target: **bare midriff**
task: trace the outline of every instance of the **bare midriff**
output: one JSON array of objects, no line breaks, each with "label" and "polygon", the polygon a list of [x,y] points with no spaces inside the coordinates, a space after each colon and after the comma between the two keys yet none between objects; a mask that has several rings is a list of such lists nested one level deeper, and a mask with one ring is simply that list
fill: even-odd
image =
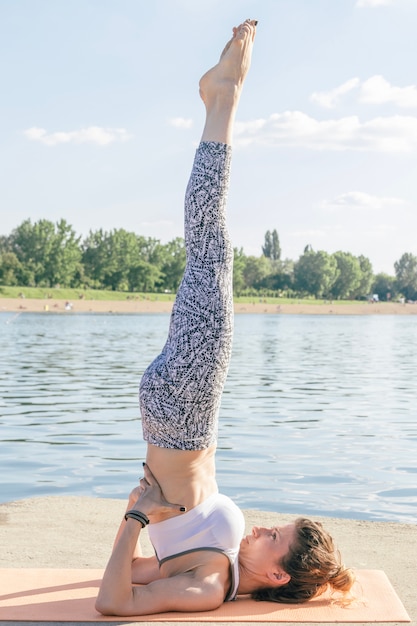
[{"label": "bare midriff", "polygon": [[[171,503],[181,505],[190,510],[218,491],[217,483],[215,477],[215,445],[203,450],[189,451],[163,448],[148,443],[147,452],[147,464],[159,484],[166,499]],[[163,515],[158,521],[168,518],[181,513],[174,512]]]}]

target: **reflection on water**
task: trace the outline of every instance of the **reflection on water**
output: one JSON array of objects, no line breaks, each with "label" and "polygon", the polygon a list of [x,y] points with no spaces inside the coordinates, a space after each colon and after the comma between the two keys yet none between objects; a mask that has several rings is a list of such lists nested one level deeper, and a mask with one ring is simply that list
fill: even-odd
[{"label": "reflection on water", "polygon": [[[417,522],[417,327],[412,316],[323,316],[237,315],[233,356],[222,404],[217,466],[220,488],[244,508],[367,519]],[[14,316],[4,313],[0,314],[0,436],[1,502],[45,494],[97,495],[103,497],[125,497],[138,479],[146,449],[141,439],[137,392],[139,377],[165,341],[169,318],[165,315],[65,315],[25,314]]]}]

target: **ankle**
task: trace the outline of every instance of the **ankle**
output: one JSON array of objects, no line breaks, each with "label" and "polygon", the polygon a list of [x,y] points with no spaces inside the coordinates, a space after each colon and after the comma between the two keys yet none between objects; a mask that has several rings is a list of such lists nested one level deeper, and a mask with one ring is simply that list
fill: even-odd
[{"label": "ankle", "polygon": [[232,111],[237,108],[239,102],[242,89],[242,86],[231,80],[222,80],[213,85],[205,86],[200,83],[200,95],[206,107],[207,113],[209,113],[212,109],[218,112],[227,111]]},{"label": "ankle", "polygon": [[211,109],[207,111],[206,122],[201,140],[204,141],[213,141],[230,145],[232,144],[233,129],[236,110],[236,106],[229,109],[223,107],[219,110],[215,109]]}]

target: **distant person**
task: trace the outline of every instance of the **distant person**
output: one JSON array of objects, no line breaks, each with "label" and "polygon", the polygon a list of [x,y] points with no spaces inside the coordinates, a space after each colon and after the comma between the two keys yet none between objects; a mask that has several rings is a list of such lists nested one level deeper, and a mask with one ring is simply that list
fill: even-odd
[{"label": "distant person", "polygon": [[[206,121],[185,197],[185,237],[188,264],[173,307],[168,338],[162,352],[145,371],[140,385],[140,400],[144,438],[148,445],[144,476],[130,495],[126,517],[119,529],[112,554],[104,574],[96,604],[97,610],[106,615],[132,616],[172,611],[206,611],[214,609],[239,594],[252,594],[254,598],[288,602],[303,602],[319,594],[328,587],[347,593],[353,582],[353,573],[342,565],[331,538],[319,524],[304,519],[272,528],[254,527],[251,533],[244,537],[244,515],[228,497],[219,494],[215,476],[215,457],[219,406],[231,355],[233,324],[232,268],[233,250],[226,228],[225,211],[229,181],[233,124],[244,81],[250,65],[256,22],[248,19],[236,28],[217,65],[204,75],[200,82],[200,94],[206,107]],[[142,557],[138,538],[142,530],[150,522],[149,533],[156,556]]]}]

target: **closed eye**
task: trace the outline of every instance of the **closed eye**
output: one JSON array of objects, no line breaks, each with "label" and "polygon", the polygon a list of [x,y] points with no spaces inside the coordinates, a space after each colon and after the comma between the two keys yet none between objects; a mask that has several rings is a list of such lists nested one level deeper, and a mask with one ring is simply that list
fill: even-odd
[{"label": "closed eye", "polygon": [[276,528],[272,528],[271,531],[271,536],[274,541],[278,539],[280,537],[280,533],[278,529]]}]

